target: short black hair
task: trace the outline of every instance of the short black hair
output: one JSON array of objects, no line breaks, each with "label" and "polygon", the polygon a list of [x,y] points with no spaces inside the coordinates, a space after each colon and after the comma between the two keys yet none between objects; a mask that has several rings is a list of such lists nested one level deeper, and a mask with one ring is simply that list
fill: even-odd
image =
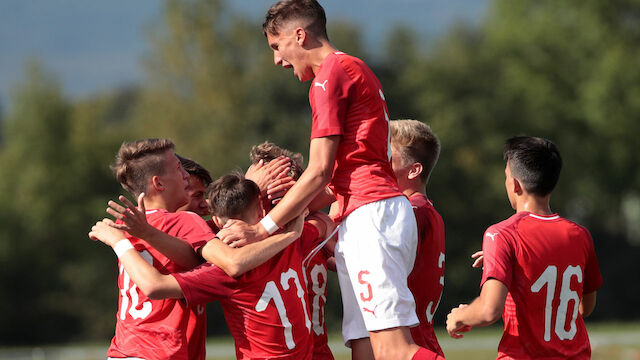
[{"label": "short black hair", "polygon": [[260,190],[254,182],[245,178],[243,174],[236,172],[230,174],[224,175],[209,185],[208,189],[209,193],[208,197],[213,215],[220,217],[239,219],[249,207],[259,200]]},{"label": "short black hair", "polygon": [[524,136],[516,136],[506,140],[503,156],[510,168],[512,176],[520,181],[526,192],[540,196],[545,196],[551,193],[558,181],[562,165],[562,160],[558,149],[554,143],[546,139],[536,137]]},{"label": "short black hair", "polygon": [[176,154],[182,165],[185,171],[191,176],[195,176],[201,180],[205,188],[209,186],[212,182],[212,178],[208,170],[193,160]]}]

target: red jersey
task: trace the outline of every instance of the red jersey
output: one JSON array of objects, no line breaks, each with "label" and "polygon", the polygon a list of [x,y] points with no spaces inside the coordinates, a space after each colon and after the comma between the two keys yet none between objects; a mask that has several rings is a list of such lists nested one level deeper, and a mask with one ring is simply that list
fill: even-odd
[{"label": "red jersey", "polygon": [[217,300],[221,302],[227,324],[235,341],[237,359],[311,359],[313,346],[312,328],[304,279],[303,260],[312,248],[319,242],[317,229],[306,222],[301,238],[265,263],[237,278],[230,277],[215,265],[205,264],[189,272],[173,274],[180,286],[188,305],[203,304]]},{"label": "red jersey", "polygon": [[341,136],[336,156],[333,175],[330,185],[338,201],[339,209],[336,221],[339,221],[355,209],[368,203],[401,195],[390,163],[391,153],[389,142],[389,117],[381,85],[373,73],[361,60],[341,52],[336,52],[329,55],[323,60],[310,88],[309,99],[313,115],[311,139],[336,135]]},{"label": "red jersey", "polygon": [[531,358],[576,359],[589,359],[591,351],[588,337],[583,318],[579,314],[579,304],[583,294],[596,291],[603,283],[596,257],[592,238],[586,229],[557,215],[543,216],[521,211],[508,219],[487,229],[483,239],[484,265],[482,283],[491,278],[497,279],[506,285],[509,291],[503,315],[505,326],[504,333],[498,349],[498,358],[527,359]]},{"label": "red jersey", "polygon": [[433,318],[440,301],[444,285],[444,267],[445,255],[444,222],[430,200],[424,194],[416,193],[409,198],[415,213],[418,229],[418,241],[416,257],[413,269],[408,278],[408,286],[414,297],[416,305],[416,311],[420,325],[410,328],[413,340],[418,345],[426,348],[444,357],[444,353],[439,345],[433,327]]},{"label": "red jersey", "polygon": [[328,274],[327,269],[327,256],[322,249],[323,244],[319,244],[303,261],[303,265],[311,315],[313,342],[313,360],[334,360],[334,358],[328,344],[328,339],[325,321],[325,306],[326,302]]},{"label": "red jersey", "polygon": [[[120,293],[115,335],[107,352],[108,357],[137,357],[149,360],[156,359],[205,359],[206,323],[205,307],[188,307],[182,302],[175,299],[151,300],[139,290],[130,278],[123,266],[119,264],[118,288]],[[147,210],[147,222],[164,232],[189,242],[195,250],[202,246],[214,236],[203,219],[194,213],[188,212],[171,213],[166,210]],[[188,270],[176,264],[141,239],[128,236],[129,240],[142,257],[163,274]]]}]

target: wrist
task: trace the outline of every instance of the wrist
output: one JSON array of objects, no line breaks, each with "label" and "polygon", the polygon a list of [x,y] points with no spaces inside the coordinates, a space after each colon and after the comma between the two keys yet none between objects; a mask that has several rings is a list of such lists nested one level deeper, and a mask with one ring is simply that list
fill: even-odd
[{"label": "wrist", "polygon": [[120,240],[115,243],[114,244],[112,248],[119,259],[125,253],[129,250],[134,249],[134,248],[129,239],[125,238]]},{"label": "wrist", "polygon": [[259,237],[265,238],[270,235],[271,235],[276,232],[279,228],[277,225],[270,216],[268,213],[259,223],[259,226],[257,226]]}]

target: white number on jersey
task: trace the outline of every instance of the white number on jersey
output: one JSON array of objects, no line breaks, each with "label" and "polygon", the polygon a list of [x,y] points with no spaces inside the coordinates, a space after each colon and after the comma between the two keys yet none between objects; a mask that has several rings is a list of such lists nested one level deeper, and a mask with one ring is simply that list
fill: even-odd
[{"label": "white number on jersey", "polygon": [[[286,308],[281,294],[275,282],[270,280],[266,285],[262,295],[255,307],[255,310],[259,312],[265,311],[272,299],[280,317],[284,330],[285,341],[288,349],[296,348],[292,332],[292,326],[288,318]],[[284,291],[289,290],[290,287],[289,280],[293,279],[297,290],[297,295],[301,301],[305,318],[305,324],[308,330],[310,329],[311,325],[306,308],[305,289],[301,286],[297,272],[291,268],[281,274],[281,285]]]},{"label": "white number on jersey", "polygon": [[[430,324],[433,324],[433,318],[441,299],[442,293],[441,291],[438,301],[435,305],[435,308],[433,305],[433,301],[430,301],[427,307],[426,311],[426,315],[427,319]],[[441,270],[442,269],[445,261],[445,257],[444,253],[441,252],[438,261],[438,266]],[[441,285],[444,286],[444,275],[442,275],[439,280]]]},{"label": "white number on jersey", "polygon": [[[145,301],[139,304],[139,298],[137,290],[138,289],[134,282],[130,280],[130,277],[124,268],[122,264],[120,264],[119,271],[123,276],[123,286],[120,290],[121,298],[122,296],[120,311],[120,319],[125,320],[127,313],[127,308],[129,309],[128,313],[134,319],[144,319],[152,312],[152,305],[150,301]],[[148,251],[144,250],[140,254],[142,258],[152,265],[153,265],[153,259],[151,255]],[[129,296],[131,299],[131,305],[129,308]],[[127,291],[129,294],[127,297]]]},{"label": "white number on jersey", "polygon": [[[554,331],[560,340],[572,340],[576,334],[577,330],[575,322],[577,317],[580,300],[579,295],[574,291],[570,287],[572,277],[576,276],[578,282],[582,284],[582,271],[580,265],[576,266],[568,266],[565,270],[562,276],[561,290],[559,298],[560,302],[557,309],[557,313]],[[558,272],[556,266],[550,264],[531,287],[532,292],[537,293],[546,285],[547,287],[545,313],[545,327],[544,340],[548,342],[551,338],[551,324],[553,308],[552,309]],[[570,326],[569,331],[565,330],[565,325],[567,318],[567,312],[569,304],[573,300],[573,313],[570,320]]]},{"label": "white number on jersey", "polygon": [[312,322],[314,331],[316,335],[320,335],[324,334],[324,305],[326,302],[325,292],[327,283],[327,270],[325,266],[317,263],[312,269],[310,274],[311,276],[313,296],[312,303]]}]

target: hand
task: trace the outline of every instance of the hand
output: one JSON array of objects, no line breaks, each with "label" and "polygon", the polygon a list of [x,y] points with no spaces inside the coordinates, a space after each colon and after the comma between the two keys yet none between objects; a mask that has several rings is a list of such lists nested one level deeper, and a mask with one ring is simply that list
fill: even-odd
[{"label": "hand", "polygon": [[460,314],[460,310],[468,306],[467,304],[460,304],[458,308],[453,308],[447,317],[446,327],[449,334],[452,338],[459,339],[465,336],[460,333],[468,332],[471,328],[471,326],[465,325],[458,319]]},{"label": "hand", "polygon": [[266,238],[262,232],[268,236],[260,224],[250,225],[245,222],[240,220],[234,219],[227,221],[223,229],[218,232],[217,235],[223,242],[233,248],[241,247],[243,246]]},{"label": "hand", "polygon": [[127,238],[124,232],[113,227],[113,220],[105,218],[101,221],[98,221],[92,228],[88,235],[92,240],[96,241],[98,240],[112,247],[120,240]]},{"label": "hand", "polygon": [[257,164],[250,166],[245,175],[245,178],[252,180],[257,184],[263,194],[265,194],[270,183],[279,178],[288,176],[288,172],[290,171],[290,159],[286,157],[281,156],[265,164],[264,160],[260,160]]},{"label": "hand", "polygon": [[295,184],[295,180],[289,176],[286,176],[277,178],[268,185],[266,193],[268,198],[274,206],[277,204],[291,187]]},{"label": "hand", "polygon": [[478,251],[471,255],[471,258],[475,259],[471,267],[478,268],[483,266],[483,251],[481,250],[482,251]]},{"label": "hand", "polygon": [[115,228],[126,231],[132,236],[143,239],[149,238],[155,228],[147,223],[146,212],[144,204],[145,193],[141,193],[138,198],[138,206],[136,206],[129,200],[125,197],[121,195],[118,199],[126,206],[123,206],[114,201],[109,201],[108,206],[110,207],[105,210],[115,218],[121,221],[119,224],[112,222],[109,225]]}]

